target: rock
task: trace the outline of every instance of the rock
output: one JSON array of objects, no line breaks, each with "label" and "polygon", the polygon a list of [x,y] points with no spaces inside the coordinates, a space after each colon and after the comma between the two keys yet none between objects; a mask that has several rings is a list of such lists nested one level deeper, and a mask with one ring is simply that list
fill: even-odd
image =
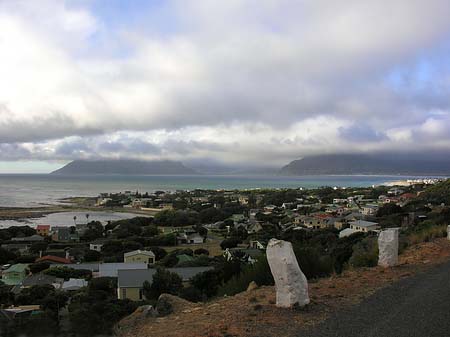
[{"label": "rock", "polygon": [[398,233],[399,233],[398,229],[388,229],[383,231],[379,234],[378,241],[379,254],[378,265],[386,267],[394,266],[398,264]]},{"label": "rock", "polygon": [[292,243],[283,240],[271,239],[268,243],[266,252],[269,265],[275,281],[276,295],[276,305],[279,307],[286,307],[303,306],[309,303],[310,301],[308,293],[308,283],[306,278],[299,266],[292,247]]},{"label": "rock", "polygon": [[172,313],[179,313],[184,310],[188,310],[198,306],[193,303],[173,295],[169,294],[161,294],[158,299],[156,306],[156,310],[159,317],[166,316]]},{"label": "rock", "polygon": [[258,286],[255,281],[251,281],[248,286],[247,288],[247,292],[249,292],[258,288]]},{"label": "rock", "polygon": [[447,239],[450,240],[450,225],[448,225],[447,228]]}]

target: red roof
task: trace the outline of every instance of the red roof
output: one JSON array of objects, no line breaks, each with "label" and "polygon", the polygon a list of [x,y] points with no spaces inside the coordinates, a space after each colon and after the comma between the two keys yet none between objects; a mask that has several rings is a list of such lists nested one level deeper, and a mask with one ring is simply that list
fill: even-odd
[{"label": "red roof", "polygon": [[50,229],[50,225],[37,225],[36,229],[39,230],[48,230]]},{"label": "red roof", "polygon": [[71,262],[71,260],[57,256],[47,255],[37,259],[36,260],[35,262],[39,262],[48,261],[58,263],[66,264],[70,264]]},{"label": "red roof", "polygon": [[416,197],[418,195],[411,193],[405,193],[400,196],[400,197],[404,199],[411,199]]}]

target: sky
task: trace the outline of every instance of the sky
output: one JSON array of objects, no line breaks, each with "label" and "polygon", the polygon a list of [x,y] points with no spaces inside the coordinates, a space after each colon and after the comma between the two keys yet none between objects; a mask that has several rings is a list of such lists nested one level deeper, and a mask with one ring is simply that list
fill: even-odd
[{"label": "sky", "polygon": [[224,1],[202,0],[0,0],[0,172],[47,172],[75,159],[110,158],[171,159],[193,164],[205,163],[241,166],[280,166],[307,155],[335,153],[412,152],[450,152],[450,0],[230,0]]}]

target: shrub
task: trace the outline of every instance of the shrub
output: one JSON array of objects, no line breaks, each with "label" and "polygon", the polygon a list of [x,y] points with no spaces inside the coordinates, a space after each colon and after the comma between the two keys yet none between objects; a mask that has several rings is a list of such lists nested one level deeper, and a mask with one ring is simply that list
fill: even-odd
[{"label": "shrub", "polygon": [[377,237],[367,237],[359,242],[353,246],[353,253],[349,261],[349,264],[354,267],[373,267],[377,265],[378,261],[378,254]]},{"label": "shrub", "polygon": [[240,274],[234,276],[226,283],[219,287],[218,291],[218,295],[222,296],[225,295],[229,295],[230,296],[246,290],[250,282],[254,281],[254,282],[260,286],[265,285],[273,285],[274,283],[273,277],[269,266],[266,257],[262,257],[253,265],[249,265],[243,268]]},{"label": "shrub", "polygon": [[194,250],[194,254],[197,255],[209,255],[209,251],[207,249],[201,248],[197,248],[199,249]]},{"label": "shrub", "polygon": [[230,238],[222,241],[220,245],[223,250],[227,249],[228,248],[233,248],[237,247],[238,244],[241,243],[241,240],[236,238]]}]

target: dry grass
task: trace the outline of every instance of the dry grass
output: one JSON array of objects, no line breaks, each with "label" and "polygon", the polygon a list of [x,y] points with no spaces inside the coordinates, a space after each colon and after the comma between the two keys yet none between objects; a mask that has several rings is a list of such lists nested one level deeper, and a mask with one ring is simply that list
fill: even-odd
[{"label": "dry grass", "polygon": [[308,325],[313,325],[325,319],[330,313],[343,307],[357,303],[377,290],[403,278],[450,259],[450,242],[442,238],[429,242],[424,242],[407,248],[400,257],[398,266],[386,269],[379,267],[347,270],[343,274],[317,280],[310,281],[310,292],[311,304],[301,309],[280,309],[275,306],[275,292],[273,287],[264,287],[248,292],[244,292],[231,297],[221,298],[209,303],[196,305],[186,310],[181,310],[163,318],[150,318],[128,327],[124,319],[124,326],[119,335],[125,337],[163,336],[168,337],[221,337],[225,336],[256,337],[296,336],[299,328]]}]

